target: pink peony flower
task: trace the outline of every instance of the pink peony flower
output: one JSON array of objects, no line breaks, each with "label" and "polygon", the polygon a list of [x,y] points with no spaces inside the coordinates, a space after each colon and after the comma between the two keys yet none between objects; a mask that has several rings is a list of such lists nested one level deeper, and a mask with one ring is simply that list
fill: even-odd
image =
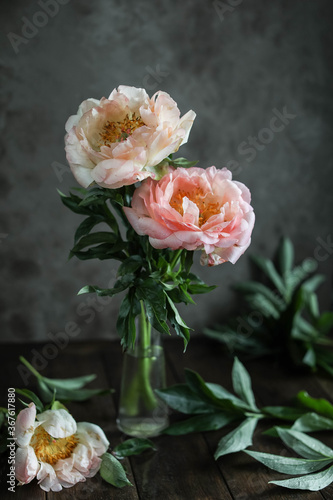
[{"label": "pink peony flower", "polygon": [[159,91],[150,98],[144,89],[126,86],[121,86],[113,90],[108,99],[104,98],[100,100],[89,99],[82,102],[76,115],[71,116],[66,123],[65,147],[67,160],[76,179],[85,188],[94,182],[103,187],[115,189],[126,185],[130,185],[149,177],[160,177],[158,169],[154,169],[164,158],[177,151],[180,146],[186,142],[196,114],[191,110],[180,119],[180,112],[175,101],[165,92]]},{"label": "pink peony flower", "polygon": [[109,443],[102,429],[96,425],[84,422],[77,424],[71,415],[65,409],[49,410],[36,415],[36,407],[32,402],[28,408],[21,411],[17,417],[15,430],[18,447],[16,453],[16,478],[22,485],[28,483],[37,477],[41,488],[45,491],[60,491],[64,487],[68,488],[79,482],[85,481],[87,477],[92,477],[98,472],[101,462],[100,456],[104,454],[109,447]]},{"label": "pink peony flower", "polygon": [[250,204],[251,198],[249,190],[244,184],[232,180],[232,173],[225,168],[220,170],[213,167],[206,169],[193,167],[188,169],[179,168],[171,172],[158,181],[147,179],[134,193],[132,201],[132,208],[124,208],[127,218],[137,233],[141,235],[148,235],[151,245],[156,249],[169,248],[173,250],[184,248],[188,250],[203,249],[201,264],[215,265],[228,261],[235,263],[248,247],[251,241],[251,235],[255,218],[253,210]]}]

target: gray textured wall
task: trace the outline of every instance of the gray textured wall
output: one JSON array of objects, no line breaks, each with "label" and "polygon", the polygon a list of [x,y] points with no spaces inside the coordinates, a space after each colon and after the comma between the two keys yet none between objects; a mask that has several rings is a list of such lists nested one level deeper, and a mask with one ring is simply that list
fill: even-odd
[{"label": "gray textured wall", "polygon": [[[57,0],[58,12],[53,16],[40,14],[43,1],[12,0],[2,3],[1,109],[1,160],[0,181],[1,339],[16,341],[47,338],[48,333],[63,331],[68,322],[80,338],[109,336],[114,330],[119,297],[104,307],[89,296],[77,297],[76,292],[87,283],[105,285],[116,271],[112,262],[66,260],[80,217],[69,212],[60,202],[55,188],[66,192],[76,183],[69,172],[58,173],[65,163],[63,145],[64,123],[84,98],[106,96],[119,84],[145,86],[150,94],[160,89],[170,92],[183,113],[192,108],[198,113],[189,142],[181,151],[182,156],[200,160],[200,166],[230,166],[236,178],[250,186],[257,218],[251,251],[271,256],[282,232],[291,236],[296,245],[298,259],[313,255],[320,242],[332,236],[332,90],[330,86],[332,76],[330,0],[256,1],[228,0],[217,2],[199,0],[167,1],[129,0],[121,2],[102,0]],[[198,297],[197,306],[184,310],[185,318],[199,333],[203,326],[226,315],[235,305],[229,285],[249,275],[249,255],[244,255],[235,266],[227,264],[211,269],[194,267],[202,277],[220,287],[208,296]],[[329,277],[322,291],[322,307],[329,307],[333,256],[331,250],[321,250],[320,270]],[[282,112],[284,107],[293,116],[280,132],[270,133],[262,129],[269,127],[275,110]],[[249,137],[259,135],[266,144],[259,141],[259,149],[248,152]]]}]

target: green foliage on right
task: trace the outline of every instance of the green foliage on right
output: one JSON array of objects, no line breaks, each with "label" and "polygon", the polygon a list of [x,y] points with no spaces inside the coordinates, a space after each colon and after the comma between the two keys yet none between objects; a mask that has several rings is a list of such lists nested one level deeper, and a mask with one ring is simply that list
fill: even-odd
[{"label": "green foliage on right", "polygon": [[317,274],[313,274],[318,265],[314,259],[306,259],[299,265],[293,268],[294,254],[294,248],[289,238],[284,238],[279,245],[277,259],[278,267],[269,259],[257,256],[252,257],[255,265],[263,274],[265,278],[264,282],[254,281],[246,281],[235,286],[236,290],[242,294],[246,303],[244,314],[232,319],[226,325],[204,330],[206,335],[220,341],[233,353],[240,353],[256,357],[271,354],[279,355],[284,362],[287,358],[294,366],[314,371],[320,368],[333,377],[333,340],[330,334],[333,327],[333,312],[320,313],[316,291],[317,287],[324,281],[324,276]]}]

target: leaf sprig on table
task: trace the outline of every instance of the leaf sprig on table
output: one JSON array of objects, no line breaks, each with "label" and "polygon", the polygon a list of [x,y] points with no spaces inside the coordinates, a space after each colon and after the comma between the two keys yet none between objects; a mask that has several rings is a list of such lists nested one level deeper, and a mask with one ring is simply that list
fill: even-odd
[{"label": "leaf sprig on table", "polygon": [[231,352],[247,354],[254,357],[270,354],[279,354],[285,362],[286,356],[295,366],[306,368],[315,371],[318,367],[333,377],[333,339],[329,336],[333,326],[333,312],[320,313],[317,296],[315,292],[317,288],[324,280],[324,276],[317,274],[313,275],[318,263],[313,259],[306,259],[299,265],[293,268],[294,256],[294,249],[292,243],[288,238],[284,238],[278,249],[278,269],[270,259],[258,256],[251,257],[256,265],[264,275],[270,286],[264,282],[254,281],[248,281],[240,283],[234,287],[244,296],[247,306],[243,315],[231,320],[225,325],[205,330],[205,334],[223,343]]},{"label": "leaf sprig on table", "polygon": [[[295,463],[299,464],[299,468],[293,468],[301,474],[307,474],[321,469],[333,462],[333,451],[318,441],[306,435],[305,432],[333,430],[333,405],[325,399],[312,398],[306,391],[301,391],[297,394],[295,406],[266,406],[258,409],[252,389],[251,378],[241,362],[235,358],[232,370],[232,382],[234,394],[218,384],[205,382],[199,374],[189,369],[185,369],[185,383],[176,385],[157,391],[160,398],[173,409],[191,417],[174,423],[164,430],[164,434],[177,435],[221,429],[230,424],[235,426],[233,430],[226,434],[219,442],[214,456],[216,460],[225,455],[245,450],[252,445],[252,439],[259,420],[266,419],[275,419],[280,421],[285,425],[287,421],[293,423],[289,428],[275,426],[265,433],[282,438],[283,442],[299,453],[302,441],[304,446],[313,447],[325,451],[326,455],[322,454],[319,462],[318,456],[304,457],[311,462],[306,462],[302,459],[288,459],[284,457],[264,454],[255,451],[247,453],[261,461],[265,460],[265,465],[281,472],[293,473],[290,464]],[[319,489],[324,488],[333,481],[333,467],[332,474],[325,470],[322,476],[314,478],[311,484],[312,477],[300,478],[291,483],[281,481],[275,484],[292,488],[307,489],[309,484]]]},{"label": "leaf sprig on table", "polygon": [[[87,389],[85,386],[96,378],[96,374],[91,374],[73,378],[61,379],[53,379],[42,376],[22,355],[19,359],[37,379],[37,384],[40,396],[44,402],[49,404],[56,399],[59,401],[84,401],[89,399],[94,396],[108,394],[114,390],[110,389]],[[37,410],[41,412],[45,410],[44,405],[36,395],[27,389],[16,389],[16,392],[26,397],[35,403]]]}]

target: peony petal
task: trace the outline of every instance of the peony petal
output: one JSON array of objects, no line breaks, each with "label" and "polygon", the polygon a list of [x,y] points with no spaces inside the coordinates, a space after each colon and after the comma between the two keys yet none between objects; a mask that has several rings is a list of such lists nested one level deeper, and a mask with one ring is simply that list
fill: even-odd
[{"label": "peony petal", "polygon": [[137,111],[143,104],[147,105],[149,101],[149,97],[145,90],[145,89],[133,87],[134,86],[128,86],[120,85],[117,90],[115,89],[112,91],[109,97],[109,100],[114,100],[118,99],[121,94],[125,96],[128,102],[128,106],[131,110],[133,112]]},{"label": "peony petal", "polygon": [[73,174],[77,180],[83,187],[87,187],[93,182],[93,178],[91,176],[91,172],[95,165],[90,159],[87,153],[83,148],[77,136],[74,127],[65,137],[65,144],[66,158],[70,166],[71,170]]},{"label": "peony petal", "polygon": [[38,483],[43,490],[47,492],[52,491],[56,492],[62,490],[62,487],[54,469],[50,464],[41,461],[39,471],[37,475]]},{"label": "peony petal", "polygon": [[183,144],[187,143],[190,131],[192,127],[195,117],[196,119],[196,114],[194,111],[190,110],[183,116],[179,122],[178,127],[184,130],[184,134],[183,139],[181,144],[183,145]]},{"label": "peony petal", "polygon": [[104,454],[107,450],[110,444],[103,431],[100,427],[94,424],[86,422],[79,422],[78,425],[78,430],[77,434],[80,440],[80,442],[88,446],[92,447],[98,456]]},{"label": "peony petal", "polygon": [[135,231],[140,235],[147,235],[151,236],[155,238],[164,239],[172,233],[169,229],[148,217],[143,216],[143,217],[138,216],[136,212],[132,208],[124,207],[123,209],[126,216]]},{"label": "peony petal", "polygon": [[91,108],[99,106],[100,103],[101,102],[95,99],[91,98],[82,102],[79,107],[77,114],[69,117],[65,125],[65,129],[67,133],[68,132],[74,127],[72,126],[76,126],[83,114],[89,111]]},{"label": "peony petal", "polygon": [[36,408],[34,403],[30,403],[28,407],[20,411],[17,417],[15,425],[15,433],[17,445],[21,447],[24,447],[29,445],[31,439],[35,429]]},{"label": "peony petal", "polygon": [[22,484],[26,484],[33,480],[36,477],[39,467],[38,461],[34,449],[30,446],[26,446],[28,447],[22,448],[18,447],[16,451],[15,467],[15,471],[16,479]]},{"label": "peony petal", "polygon": [[44,412],[37,415],[37,419],[41,424],[44,429],[54,438],[63,438],[68,437],[74,434],[77,429],[77,425],[74,419],[67,410],[63,409],[56,410],[48,410]]}]

